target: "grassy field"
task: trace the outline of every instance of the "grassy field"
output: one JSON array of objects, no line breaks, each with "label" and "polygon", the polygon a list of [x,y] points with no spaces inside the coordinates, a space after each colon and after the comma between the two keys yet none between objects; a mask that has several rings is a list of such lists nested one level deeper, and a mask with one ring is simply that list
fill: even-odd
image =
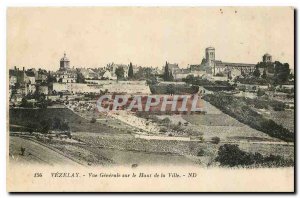
[{"label": "grassy field", "polygon": [[53,108],[49,109],[9,109],[9,116],[10,120],[9,121],[10,125],[28,126],[29,123],[36,124],[40,123],[41,121],[46,120],[46,121],[50,119],[58,118],[67,122],[72,132],[83,132],[108,133],[125,133],[129,130],[124,127],[118,122],[114,120],[110,120],[109,122],[104,121],[92,123],[91,124],[90,120],[84,118],[76,114],[70,110],[66,108]]},{"label": "grassy field", "polygon": [[[194,114],[192,115],[182,115],[182,119],[191,123],[187,126],[203,135],[205,142],[168,140],[151,140],[136,138],[133,134],[132,128],[125,126],[117,120],[111,123],[102,118],[95,123],[90,123],[90,120],[82,117],[70,110],[65,108],[57,109],[10,109],[10,124],[18,128],[25,129],[19,126],[27,126],[28,123],[38,123],[46,119],[54,119],[55,117],[68,121],[72,134],[72,140],[83,143],[81,144],[66,142],[60,142],[54,139],[48,141],[47,144],[68,156],[75,159],[85,165],[110,165],[114,164],[118,165],[147,164],[196,164],[205,166],[216,165],[215,159],[220,146],[226,143],[234,144],[238,144],[242,150],[253,153],[258,152],[264,155],[277,154],[293,160],[294,150],[293,144],[281,144],[281,141],[262,132],[254,129],[240,122],[219,110],[207,102],[206,107],[208,109],[207,114],[203,115]],[[10,141],[10,149],[11,159],[17,157],[18,161],[39,162],[51,164],[55,164],[61,161],[67,164],[72,162],[60,155],[51,151],[36,143],[13,137]],[[19,155],[20,149],[20,145],[24,145],[29,153],[24,157]],[[210,139],[216,136],[222,140],[219,144],[214,144],[209,142]],[[53,155],[48,160],[46,155]]]},{"label": "grassy field", "polygon": [[288,142],[294,142],[294,134],[288,129],[284,127],[279,123],[263,115],[256,111],[254,107],[252,107],[249,101],[243,98],[235,97],[231,95],[228,95],[220,93],[218,94],[213,94],[205,95],[204,99],[220,109],[226,114],[231,116],[236,119],[240,122],[245,124],[270,136]]},{"label": "grassy field", "polygon": [[219,114],[207,114],[203,115],[201,114],[187,115],[183,115],[183,118],[187,121],[191,123],[196,125],[213,126],[228,126],[241,127],[244,125],[233,118],[225,114],[221,113]]},{"label": "grassy field", "polygon": [[[172,164],[190,164],[192,163],[207,166],[212,166],[216,165],[214,160],[217,156],[218,148],[225,143],[216,144],[195,142],[152,140],[137,139],[129,135],[114,136],[106,134],[86,133],[76,133],[75,137],[91,145],[85,148],[93,151],[94,152],[101,153],[101,155],[113,160],[116,164],[123,163],[128,164],[134,162],[144,164],[151,163]],[[266,156],[272,154],[280,155],[288,159],[294,159],[294,149],[293,145],[269,144],[250,142],[245,141],[241,142],[236,142],[233,144],[238,144],[242,150],[253,153],[258,152]],[[203,156],[198,156],[200,151],[203,151]]]},{"label": "grassy field", "polygon": [[75,133],[74,138],[81,140],[89,145],[85,148],[93,151],[94,152],[101,153],[101,155],[113,160],[116,164],[128,164],[132,163],[145,164],[188,164],[200,164],[204,163],[202,158],[198,158],[191,160],[185,156],[196,156],[200,149],[205,149],[207,152],[207,157],[212,155],[208,153],[210,153],[212,149],[216,152],[217,146],[215,145],[209,145],[204,143],[194,142],[173,141],[157,140],[148,140],[136,138],[130,135],[111,135],[107,134],[85,133]]},{"label": "grassy field", "polygon": [[219,110],[216,110],[215,107],[208,102],[205,102],[205,108],[208,110],[206,114],[202,115],[203,114],[182,115],[182,118],[192,124],[194,129],[195,130],[203,133],[204,139],[208,140],[213,137],[219,137],[223,141],[238,141],[242,140],[247,141],[279,141],[278,139],[270,137],[270,136],[262,132],[252,128],[242,123],[230,116],[226,114]]}]

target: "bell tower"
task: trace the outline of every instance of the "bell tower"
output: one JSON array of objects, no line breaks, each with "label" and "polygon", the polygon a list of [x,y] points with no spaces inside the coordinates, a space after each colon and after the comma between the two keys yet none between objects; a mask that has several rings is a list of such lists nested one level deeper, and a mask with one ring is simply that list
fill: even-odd
[{"label": "bell tower", "polygon": [[60,70],[68,70],[70,67],[70,60],[66,57],[66,53],[64,51],[64,55],[60,60]]},{"label": "bell tower", "polygon": [[206,58],[206,62],[208,66],[212,67],[214,66],[215,56],[215,48],[211,47],[207,47],[209,48],[206,48],[205,52]]}]

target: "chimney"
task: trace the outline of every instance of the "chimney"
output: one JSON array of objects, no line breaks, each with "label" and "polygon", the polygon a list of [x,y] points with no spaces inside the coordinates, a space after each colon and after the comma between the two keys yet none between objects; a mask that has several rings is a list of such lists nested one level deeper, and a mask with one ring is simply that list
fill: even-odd
[{"label": "chimney", "polygon": [[14,66],[14,70],[17,70],[17,68],[18,67]]},{"label": "chimney", "polygon": [[25,71],[25,67],[23,67],[23,73]]}]

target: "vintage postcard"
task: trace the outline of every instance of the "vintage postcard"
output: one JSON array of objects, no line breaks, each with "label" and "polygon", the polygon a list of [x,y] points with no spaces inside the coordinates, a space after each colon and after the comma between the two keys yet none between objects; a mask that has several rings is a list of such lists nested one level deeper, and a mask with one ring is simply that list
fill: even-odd
[{"label": "vintage postcard", "polygon": [[7,191],[12,192],[294,192],[295,136],[295,115],[294,8],[290,7],[28,7],[9,7],[7,11]]}]

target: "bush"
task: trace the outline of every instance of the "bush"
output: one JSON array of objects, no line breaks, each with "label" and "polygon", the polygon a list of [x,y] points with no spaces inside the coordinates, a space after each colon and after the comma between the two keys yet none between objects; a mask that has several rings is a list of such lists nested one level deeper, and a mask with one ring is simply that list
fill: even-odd
[{"label": "bush", "polygon": [[172,121],[168,118],[163,118],[165,119],[161,120],[161,123],[166,124],[170,123]]},{"label": "bush", "polygon": [[285,110],[284,106],[275,106],[274,109],[274,111],[284,111]]},{"label": "bush", "polygon": [[284,103],[279,101],[274,101],[274,100],[270,102],[270,105],[273,107],[274,111],[284,111],[285,109],[285,104]]},{"label": "bush", "polygon": [[69,139],[73,138],[72,137],[72,136],[70,132],[67,132],[66,134]]},{"label": "bush", "polygon": [[90,122],[91,123],[96,123],[96,118],[93,117]]},{"label": "bush", "polygon": [[163,133],[167,132],[167,128],[165,127],[161,127],[160,130],[160,132],[164,132]]},{"label": "bush", "polygon": [[258,89],[257,93],[257,97],[258,95],[259,97],[265,95],[265,91],[261,90],[263,89]]},{"label": "bush", "polygon": [[258,102],[254,103],[254,107],[258,109],[268,109],[268,105],[265,103],[257,101]]},{"label": "bush", "polygon": [[225,144],[221,146],[220,146],[218,151],[218,155],[216,159],[220,164],[222,166],[227,166],[232,167],[237,166],[241,166],[243,167],[253,165],[260,166],[275,167],[279,167],[294,166],[294,164],[293,160],[287,160],[282,157],[283,156],[274,155],[270,155],[265,157],[263,156],[259,153],[258,152],[254,154],[252,153],[246,152],[239,149],[238,145]]},{"label": "bush", "polygon": [[199,137],[200,142],[204,142],[204,137],[202,136]]},{"label": "bush", "polygon": [[222,147],[221,145],[218,151],[218,157],[217,155],[216,161],[220,162],[220,165],[223,166],[227,166],[232,167],[242,165],[242,166],[249,165],[253,164],[254,162],[249,155],[245,152],[239,149],[238,145],[224,144]]},{"label": "bush", "polygon": [[211,143],[215,144],[219,144],[220,140],[220,138],[218,137],[212,137],[211,139]]},{"label": "bush", "polygon": [[173,131],[175,131],[179,132],[183,131],[183,127],[182,129],[181,125],[172,125],[171,127]]},{"label": "bush", "polygon": [[205,151],[202,149],[200,149],[197,154],[197,156],[204,156],[205,155]]}]

